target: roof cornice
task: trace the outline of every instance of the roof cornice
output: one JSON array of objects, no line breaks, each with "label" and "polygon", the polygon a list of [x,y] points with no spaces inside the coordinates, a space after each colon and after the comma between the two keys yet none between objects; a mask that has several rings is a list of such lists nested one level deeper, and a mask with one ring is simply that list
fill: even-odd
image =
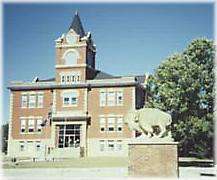
[{"label": "roof cornice", "polygon": [[119,87],[134,86],[139,85],[139,83],[134,81],[135,82],[118,82],[120,83],[114,82],[110,82],[92,83],[86,83],[68,84],[50,83],[31,83],[13,84],[8,86],[8,89],[13,90],[37,90],[54,89],[65,89],[82,88],[90,88],[107,87]]}]

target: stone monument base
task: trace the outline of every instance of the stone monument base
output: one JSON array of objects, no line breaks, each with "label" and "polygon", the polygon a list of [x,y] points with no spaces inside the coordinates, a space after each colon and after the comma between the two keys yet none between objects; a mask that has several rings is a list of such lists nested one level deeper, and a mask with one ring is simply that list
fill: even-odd
[{"label": "stone monument base", "polygon": [[179,172],[178,171],[178,158],[177,147],[178,143],[176,142],[130,142],[129,145],[129,161],[128,174],[131,176],[155,177],[178,177]]}]

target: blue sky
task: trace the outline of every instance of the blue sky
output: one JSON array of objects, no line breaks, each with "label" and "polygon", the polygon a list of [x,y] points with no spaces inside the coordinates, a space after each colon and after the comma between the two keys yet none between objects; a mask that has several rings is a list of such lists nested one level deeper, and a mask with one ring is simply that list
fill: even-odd
[{"label": "blue sky", "polygon": [[153,73],[156,68],[165,58],[174,53],[182,51],[194,38],[205,37],[210,39],[214,39],[214,8],[213,4],[189,4],[191,3],[183,4],[149,4],[145,3],[141,4],[65,4],[23,4],[4,4],[3,9],[3,69],[4,73],[3,82],[3,98],[4,102],[3,111],[3,122],[7,121],[9,117],[9,90],[6,88],[10,80],[18,80],[31,81],[36,75],[40,78],[47,78],[54,77],[55,53],[54,40],[67,31],[76,10],[78,10],[84,27],[86,31],[91,31],[95,43],[97,47],[96,66],[100,69],[115,75],[143,74],[146,72]]}]

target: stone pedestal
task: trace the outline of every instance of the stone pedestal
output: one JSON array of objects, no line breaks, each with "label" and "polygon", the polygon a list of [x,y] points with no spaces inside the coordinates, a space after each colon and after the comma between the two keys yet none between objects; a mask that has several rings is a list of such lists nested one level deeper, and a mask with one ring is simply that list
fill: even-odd
[{"label": "stone pedestal", "polygon": [[178,143],[176,142],[132,142],[130,143],[129,144],[129,161],[128,174],[131,176],[155,177],[178,177],[179,172],[178,171],[178,160],[177,147]]}]

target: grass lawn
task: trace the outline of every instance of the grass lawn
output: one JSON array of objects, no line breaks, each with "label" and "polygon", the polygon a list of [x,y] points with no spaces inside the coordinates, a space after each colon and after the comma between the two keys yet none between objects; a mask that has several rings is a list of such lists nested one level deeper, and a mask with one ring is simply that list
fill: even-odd
[{"label": "grass lawn", "polygon": [[124,158],[116,157],[118,158],[112,157],[98,157],[96,158],[83,158],[79,159],[77,158],[60,160],[58,161],[42,161],[34,162],[30,161],[22,162],[22,161],[14,163],[3,163],[3,168],[7,169],[16,168],[92,168],[90,167],[94,168],[101,167],[99,168],[108,167],[127,167],[128,165],[128,157]]}]

